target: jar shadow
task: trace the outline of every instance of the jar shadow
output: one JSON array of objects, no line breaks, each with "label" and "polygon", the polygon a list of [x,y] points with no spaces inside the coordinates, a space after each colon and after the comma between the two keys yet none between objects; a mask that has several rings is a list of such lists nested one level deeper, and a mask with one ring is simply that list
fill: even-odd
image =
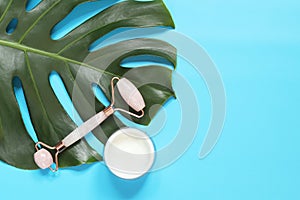
[{"label": "jar shadow", "polygon": [[147,179],[148,175],[148,173],[141,177],[137,179],[132,180],[128,180],[122,179],[118,177],[111,173],[109,173],[109,179],[111,183],[112,186],[117,190],[119,195],[124,198],[130,198],[134,196],[139,193],[142,189]]}]

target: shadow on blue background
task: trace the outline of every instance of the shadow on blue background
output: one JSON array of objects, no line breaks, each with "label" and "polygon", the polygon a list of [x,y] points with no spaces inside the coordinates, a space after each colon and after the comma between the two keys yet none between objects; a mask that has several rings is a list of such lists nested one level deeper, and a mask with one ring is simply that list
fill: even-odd
[{"label": "shadow on blue background", "polygon": [[[39,196],[46,200],[57,196],[68,199],[190,199],[299,199],[300,169],[299,145],[300,137],[298,128],[300,93],[299,95],[300,65],[299,55],[300,51],[300,2],[295,0],[279,1],[255,1],[243,2],[235,0],[225,1],[209,1],[197,0],[178,1],[164,0],[172,14],[178,31],[191,37],[206,49],[217,65],[224,81],[227,93],[227,118],[222,137],[213,152],[204,160],[198,160],[198,152],[208,127],[210,114],[210,98],[202,78],[194,75],[192,67],[184,61],[179,59],[177,71],[189,80],[197,96],[201,110],[201,119],[198,135],[190,149],[177,162],[165,169],[152,173],[141,179],[131,182],[118,179],[109,172],[103,163],[99,163],[79,168],[62,170],[55,174],[43,171],[26,171],[17,169],[0,162],[0,195],[6,199],[27,199]],[[177,118],[174,113],[178,112],[178,104],[174,99],[165,108],[169,123],[176,123]],[[165,129],[155,138],[155,143],[159,146],[163,146],[174,137],[171,131]],[[96,2],[88,12],[95,12],[101,9],[100,3]]]}]

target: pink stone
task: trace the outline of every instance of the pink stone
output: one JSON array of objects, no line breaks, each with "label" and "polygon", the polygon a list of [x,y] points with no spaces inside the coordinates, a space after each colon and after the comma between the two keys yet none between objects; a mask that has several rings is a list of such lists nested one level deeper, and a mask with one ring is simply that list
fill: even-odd
[{"label": "pink stone", "polygon": [[128,79],[124,78],[123,78],[119,80],[117,84],[118,89],[122,97],[127,104],[136,111],[138,112],[142,110],[145,106],[145,103],[143,98],[141,94],[134,84],[129,81]]},{"label": "pink stone", "polygon": [[53,162],[53,160],[52,156],[49,151],[48,151],[45,149],[41,149],[35,153],[34,156],[34,160],[38,167],[42,169],[46,169],[46,168],[50,167]]}]

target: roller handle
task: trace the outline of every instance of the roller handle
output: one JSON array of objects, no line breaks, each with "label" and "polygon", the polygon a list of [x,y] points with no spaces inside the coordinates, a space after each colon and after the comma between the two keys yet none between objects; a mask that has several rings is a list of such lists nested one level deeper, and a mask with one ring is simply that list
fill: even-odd
[{"label": "roller handle", "polygon": [[76,142],[81,139],[86,135],[93,130],[103,122],[109,116],[103,111],[95,115],[78,127],[63,139],[62,142],[66,148],[70,146]]}]

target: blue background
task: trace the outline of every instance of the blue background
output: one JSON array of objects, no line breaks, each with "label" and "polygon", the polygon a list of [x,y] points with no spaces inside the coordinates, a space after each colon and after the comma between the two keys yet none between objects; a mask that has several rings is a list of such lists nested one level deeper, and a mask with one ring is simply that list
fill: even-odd
[{"label": "blue background", "polygon": [[[209,156],[202,160],[198,158],[199,150],[208,127],[210,116],[209,94],[201,77],[195,77],[187,71],[192,68],[186,63],[179,60],[177,72],[188,78],[197,95],[201,112],[198,134],[189,150],[176,162],[165,169],[152,173],[141,179],[133,181],[124,181],[113,176],[102,163],[60,171],[56,174],[38,171],[25,171],[0,163],[0,199],[33,199],[37,198],[52,199],[56,197],[70,199],[202,199],[300,199],[299,187],[300,183],[299,171],[300,167],[299,147],[300,135],[298,130],[300,106],[299,107],[300,65],[300,2],[295,0],[255,1],[188,0],[184,1],[174,0],[164,0],[170,10],[177,26],[176,30],[192,38],[205,48],[216,64],[224,81],[227,97],[227,117],[222,135],[214,150]],[[168,121],[176,121],[177,102],[174,100],[165,105]],[[172,136],[171,132],[165,129],[160,134],[165,135],[156,143],[167,144]],[[97,3],[89,11],[97,10]]]}]

